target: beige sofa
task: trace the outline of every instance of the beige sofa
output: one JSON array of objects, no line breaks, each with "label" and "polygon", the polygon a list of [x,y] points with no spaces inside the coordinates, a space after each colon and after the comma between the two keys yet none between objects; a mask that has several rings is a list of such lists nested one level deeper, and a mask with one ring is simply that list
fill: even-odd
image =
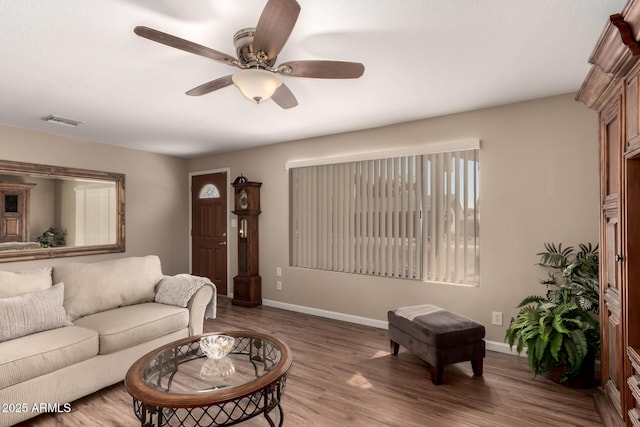
[{"label": "beige sofa", "polygon": [[[68,412],[73,410],[73,401],[81,397],[123,380],[128,368],[140,357],[154,348],[174,340],[202,333],[204,316],[215,317],[216,290],[208,280],[185,275],[171,277],[163,275],[158,256],[129,257],[95,263],[68,263],[52,268],[42,268],[19,272],[0,271],[0,426],[8,426],[46,412]],[[175,292],[163,292],[170,285],[183,287],[176,301],[166,301]]]}]

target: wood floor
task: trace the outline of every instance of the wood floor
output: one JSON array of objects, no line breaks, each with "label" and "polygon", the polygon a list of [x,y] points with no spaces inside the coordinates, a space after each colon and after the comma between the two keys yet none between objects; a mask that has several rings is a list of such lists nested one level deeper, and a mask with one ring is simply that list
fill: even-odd
[{"label": "wood floor", "polygon": [[[432,385],[426,364],[402,348],[397,358],[390,355],[386,330],[363,326],[268,307],[244,308],[230,305],[222,298],[217,319],[205,321],[205,332],[247,329],[271,334],[288,343],[295,357],[282,402],[285,427],[324,426],[396,426],[400,427],[423,426],[503,426],[516,427],[539,426],[585,427],[601,425],[593,404],[594,389],[580,390],[563,387],[541,377],[532,380],[524,358],[487,351],[483,377],[473,377],[469,362],[445,367],[443,385]],[[19,426],[140,426],[131,409],[131,399],[120,383],[72,403],[72,413],[43,415]],[[242,425],[249,426],[266,426],[266,419],[259,417]]]}]

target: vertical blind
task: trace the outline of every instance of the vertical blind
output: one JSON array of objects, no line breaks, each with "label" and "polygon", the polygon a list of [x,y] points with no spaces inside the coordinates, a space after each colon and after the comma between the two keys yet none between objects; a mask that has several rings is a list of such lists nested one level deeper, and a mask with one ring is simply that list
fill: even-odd
[{"label": "vertical blind", "polygon": [[411,156],[294,168],[290,169],[290,265],[298,267],[392,277],[463,283],[473,283],[478,281],[477,149],[458,152]]},{"label": "vertical blind", "polygon": [[425,280],[441,282],[479,284],[479,174],[478,149],[454,152],[432,154],[423,156],[424,181],[427,192],[425,199],[424,210],[426,219],[423,223],[423,240],[429,243],[424,259]]}]

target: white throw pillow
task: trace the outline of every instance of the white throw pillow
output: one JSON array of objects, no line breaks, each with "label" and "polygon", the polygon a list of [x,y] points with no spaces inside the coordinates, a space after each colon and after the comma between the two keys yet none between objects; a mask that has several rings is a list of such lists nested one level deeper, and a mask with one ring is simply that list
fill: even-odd
[{"label": "white throw pillow", "polygon": [[0,271],[0,298],[6,298],[35,292],[47,289],[53,285],[51,267],[46,267],[16,272]]},{"label": "white throw pillow", "polygon": [[155,293],[154,288],[163,277],[159,258],[154,255],[142,257],[129,257],[94,263],[68,263],[53,267],[53,274],[54,282],[64,282],[65,286],[64,306],[68,317],[72,321],[80,317],[123,306],[153,301]]},{"label": "white throw pillow", "polygon": [[63,307],[64,293],[64,286],[61,282],[42,291],[6,298],[0,299],[0,342],[1,342],[39,332],[70,325]]}]

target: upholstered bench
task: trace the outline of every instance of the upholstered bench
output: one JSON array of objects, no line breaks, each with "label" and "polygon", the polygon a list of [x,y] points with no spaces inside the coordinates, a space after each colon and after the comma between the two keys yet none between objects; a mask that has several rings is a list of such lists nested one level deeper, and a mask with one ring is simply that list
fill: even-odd
[{"label": "upholstered bench", "polygon": [[485,355],[485,329],[483,325],[472,320],[432,305],[422,305],[416,306],[399,308],[388,312],[390,348],[392,354],[397,356],[400,344],[430,365],[431,379],[435,385],[441,385],[444,365],[466,361],[470,361],[475,376],[482,376],[483,370],[483,359]]}]

